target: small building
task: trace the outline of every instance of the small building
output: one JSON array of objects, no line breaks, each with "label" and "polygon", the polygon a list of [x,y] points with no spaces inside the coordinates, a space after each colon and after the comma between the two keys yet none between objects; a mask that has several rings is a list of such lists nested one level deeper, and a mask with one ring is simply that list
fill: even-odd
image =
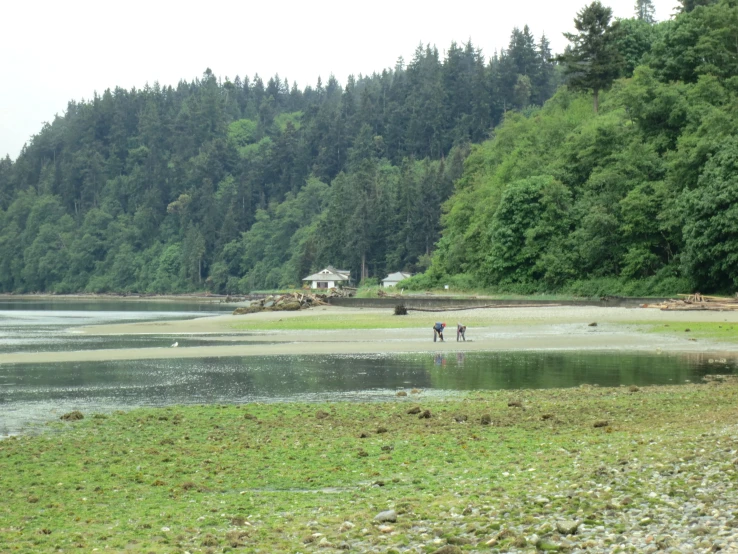
[{"label": "small building", "polygon": [[307,276],[302,281],[311,283],[311,289],[328,289],[349,284],[351,280],[350,275],[350,271],[344,270],[336,269],[330,266],[312,275]]},{"label": "small building", "polygon": [[397,273],[392,273],[382,280],[382,287],[394,287],[398,283],[403,280],[412,276],[413,275],[409,273],[399,272],[395,272]]}]

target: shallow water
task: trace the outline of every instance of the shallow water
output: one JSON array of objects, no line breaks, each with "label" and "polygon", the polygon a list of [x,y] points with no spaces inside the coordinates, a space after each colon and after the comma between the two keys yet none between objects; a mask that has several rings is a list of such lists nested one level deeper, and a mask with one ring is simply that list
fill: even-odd
[{"label": "shallow water", "polygon": [[[171,346],[172,338],[163,335],[95,336],[78,334],[75,329],[81,326],[163,320],[188,319],[220,314],[233,309],[232,305],[213,303],[136,301],[53,300],[5,299],[0,301],[0,354],[15,352],[48,352],[119,348],[156,347]],[[197,346],[210,343],[206,337],[185,338],[180,342],[184,346]]]},{"label": "shallow water", "polygon": [[[422,389],[423,397],[452,395],[468,390],[575,387],[584,384],[604,386],[670,384],[700,381],[705,374],[737,373],[738,360],[700,353],[676,354],[576,351],[519,351],[437,354],[294,356],[190,359],[186,358],[157,360],[0,365],[0,436],[29,431],[76,408],[87,414],[143,406],[190,404],[300,401],[352,401],[395,400],[398,390]],[[73,334],[78,325],[197,317],[220,310],[220,305],[181,305],[171,311],[172,304],[145,303],[101,304],[44,307],[6,308],[0,301],[0,356],[4,352],[159,346],[166,346],[173,340],[165,336],[96,337]],[[179,339],[182,346],[208,342],[208,336]],[[412,394],[403,400],[417,401]]]},{"label": "shallow water", "polygon": [[58,418],[62,414],[77,408],[87,414],[135,407],[186,404],[304,401],[365,401],[395,399],[398,390],[422,389],[424,397],[453,395],[460,391],[473,390],[572,387],[584,384],[605,386],[695,383],[708,373],[735,373],[736,359],[718,359],[699,354],[668,355],[583,352],[476,352],[447,355],[417,354],[353,356],[307,356],[183,359],[0,366],[0,435],[16,433],[29,426]]}]

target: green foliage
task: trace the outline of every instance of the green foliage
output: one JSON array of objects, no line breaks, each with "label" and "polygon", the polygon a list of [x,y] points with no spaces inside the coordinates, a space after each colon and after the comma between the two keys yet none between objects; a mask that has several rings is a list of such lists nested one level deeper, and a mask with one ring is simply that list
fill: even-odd
[{"label": "green foliage", "polygon": [[687,2],[675,20],[651,25],[650,0],[637,1],[637,18],[611,22],[611,11],[596,1],[578,12],[571,46],[561,57],[569,85],[553,93],[561,77],[545,35],[537,41],[528,27],[512,30],[508,48],[488,60],[471,43],[451,45],[442,56],[434,46],[418,46],[411,61],[371,76],[349,77],[344,87],[333,78],[301,90],[276,76],[264,82],[259,77],[219,81],[209,69],[198,80],[175,87],[109,90],[87,102],[70,102],[66,113],[43,127],[15,162],[0,159],[0,292],[181,292],[206,289],[222,294],[298,285],[304,276],[329,264],[350,270],[356,282],[397,271],[424,272],[403,284],[410,288],[490,289],[532,293],[593,287],[597,291],[677,291],[692,287],[734,292],[736,243],[732,207],[735,137],[738,132],[738,8],[734,0]]},{"label": "green foliage", "polygon": [[738,76],[738,6],[734,0],[720,0],[716,2],[707,2],[692,9],[686,9],[672,21],[665,24],[665,33],[653,44],[651,65],[657,70],[661,79],[667,82],[677,80],[688,82],[694,82],[702,75],[710,74],[723,79]]},{"label": "green foliage", "polygon": [[367,278],[362,282],[361,286],[357,289],[356,293],[356,297],[361,298],[375,298],[379,297],[379,290],[383,287],[378,283],[378,279],[374,278]]},{"label": "green foliage", "polygon": [[679,0],[682,5],[682,12],[690,12],[696,8],[700,6],[706,6],[714,3],[718,0]]},{"label": "green foliage", "polygon": [[543,104],[557,84],[545,36],[538,45],[527,27],[512,34],[510,51],[487,60],[472,43],[452,44],[443,58],[435,47],[419,47],[412,61],[370,76],[349,77],[344,87],[333,78],[301,90],[275,75],[265,82],[259,77],[220,81],[209,68],[199,80],[170,87],[108,90],[88,102],[70,102],[66,113],[43,127],[16,161],[0,160],[0,291],[176,292],[206,288],[215,292],[232,293],[299,283],[306,274],[328,264],[349,268],[355,276],[383,277],[389,271],[425,269],[440,232],[440,204],[449,196],[471,142],[482,140],[510,107]]},{"label": "green foliage", "polygon": [[603,97],[602,108],[597,116],[585,109],[586,98],[562,88],[543,108],[507,117],[493,139],[473,148],[451,198],[445,204],[442,235],[426,275],[412,277],[408,287],[432,288],[454,275],[470,277],[486,289],[525,293],[560,291],[591,296],[611,294],[668,295],[692,290],[734,292],[738,284],[735,269],[738,258],[738,215],[734,209],[738,158],[737,133],[738,75],[729,63],[715,73],[704,65],[686,66],[685,81],[672,82],[664,70],[664,44],[672,44],[684,29],[700,29],[693,38],[695,52],[705,44],[699,36],[728,37],[735,29],[731,19],[738,11],[727,1],[681,14],[671,27],[653,34],[657,46],[641,58],[650,62],[635,69],[631,78],[619,80]]},{"label": "green foliage", "polygon": [[281,113],[275,117],[274,121],[276,126],[278,127],[280,131],[285,132],[289,124],[295,129],[300,129],[301,124],[301,120],[303,116],[303,112],[297,111],[298,112],[285,113]]},{"label": "green foliage", "polygon": [[655,9],[653,5],[652,0],[636,0],[635,9],[636,20],[644,22],[648,24],[653,24],[655,21],[654,15]]},{"label": "green foliage", "polygon": [[685,214],[683,263],[687,274],[691,275],[700,286],[713,290],[731,290],[738,287],[738,274],[735,269],[738,265],[738,139],[733,137],[728,139],[713,157],[706,164],[695,189],[686,191],[683,196],[684,210]]},{"label": "green foliage", "polygon": [[606,89],[621,72],[622,56],[617,48],[615,28],[610,25],[612,10],[596,0],[577,13],[574,23],[577,33],[563,33],[572,45],[557,59],[564,64],[569,85],[576,90],[593,90],[594,112],[598,112],[598,97],[600,91]]},{"label": "green foliage", "polygon": [[420,273],[407,278],[402,281],[402,288],[410,291],[429,290],[438,287],[438,281],[431,273]]},{"label": "green foliage", "polygon": [[567,269],[551,261],[551,253],[561,253],[560,243],[569,232],[569,212],[571,208],[571,193],[551,176],[538,176],[511,182],[505,189],[481,246],[488,253],[480,269],[484,285],[528,282],[540,279],[554,286],[566,279]]},{"label": "green foliage", "polygon": [[653,21],[649,21],[645,19],[637,18],[635,19],[619,19],[613,25],[614,45],[621,57],[621,76],[628,77],[632,75],[635,68],[643,63],[644,59],[650,52],[653,44],[661,31],[662,27],[653,25]]},{"label": "green foliage", "polygon": [[258,122],[248,119],[241,119],[231,123],[228,128],[228,137],[230,141],[232,141],[237,148],[242,148],[258,141]]},{"label": "green foliage", "polygon": [[615,277],[600,277],[571,281],[559,291],[579,297],[596,298],[610,296],[651,297],[667,297],[675,295],[677,291],[690,290],[691,283],[689,279],[672,275],[664,274],[641,279],[627,279]]}]

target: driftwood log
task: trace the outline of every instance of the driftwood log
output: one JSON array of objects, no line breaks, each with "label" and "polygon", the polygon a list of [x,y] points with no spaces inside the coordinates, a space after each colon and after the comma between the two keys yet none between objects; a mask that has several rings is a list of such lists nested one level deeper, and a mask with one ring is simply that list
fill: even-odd
[{"label": "driftwood log", "polygon": [[738,310],[738,298],[709,296],[706,296],[699,293],[678,295],[682,298],[676,299],[671,299],[665,302],[650,304],[643,304],[642,307],[654,308],[658,308],[664,311],[731,311]]}]

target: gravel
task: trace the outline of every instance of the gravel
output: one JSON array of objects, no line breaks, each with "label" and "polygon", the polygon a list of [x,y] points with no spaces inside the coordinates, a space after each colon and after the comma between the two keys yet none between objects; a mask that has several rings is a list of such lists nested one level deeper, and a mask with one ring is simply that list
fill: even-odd
[{"label": "gravel", "polygon": [[[442,552],[529,553],[546,551],[575,553],[706,553],[711,552],[738,553],[738,492],[736,485],[738,462],[738,426],[732,426],[704,434],[686,444],[693,454],[666,463],[632,460],[622,461],[615,466],[596,468],[590,480],[577,482],[560,481],[553,486],[558,492],[531,490],[520,498],[499,498],[499,505],[504,505],[504,512],[489,504],[468,507],[462,511],[448,510],[440,521],[417,520],[412,514],[399,514],[396,528],[377,537],[368,530],[364,540],[347,541],[352,552],[413,553]],[[562,502],[569,507],[579,505],[579,519],[563,518],[558,507]],[[399,524],[405,522],[404,544],[393,544],[400,533]]]}]

